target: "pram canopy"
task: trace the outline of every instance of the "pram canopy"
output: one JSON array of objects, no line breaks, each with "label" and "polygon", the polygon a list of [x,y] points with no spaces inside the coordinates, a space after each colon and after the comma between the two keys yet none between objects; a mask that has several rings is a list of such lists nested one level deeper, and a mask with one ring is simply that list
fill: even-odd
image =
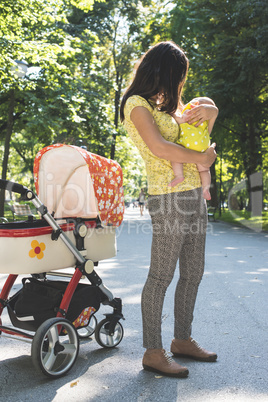
[{"label": "pram canopy", "polygon": [[[42,149],[36,156],[34,164],[34,174],[36,190],[39,201],[58,221],[62,232],[68,237],[72,244],[76,244],[75,222],[82,218],[86,227],[86,234],[84,238],[84,257],[96,263],[101,260],[114,257],[116,253],[116,228],[122,223],[124,210],[124,199],[121,167],[117,162],[91,153],[79,147],[61,144],[55,144]],[[29,220],[24,222],[13,222],[0,224],[0,273],[25,274],[40,273],[75,266],[76,260],[74,253],[67,248],[64,242],[54,240],[52,227],[42,220],[33,221]],[[101,219],[101,228],[99,227],[97,218]]]},{"label": "pram canopy", "polygon": [[49,212],[53,214],[55,218],[77,217],[84,218],[95,218],[99,216],[102,223],[107,226],[118,226],[122,223],[124,211],[123,177],[121,167],[117,162],[89,152],[77,146],[61,144],[55,144],[46,147],[37,153],[34,163],[34,176],[36,191],[39,198],[46,206]]}]

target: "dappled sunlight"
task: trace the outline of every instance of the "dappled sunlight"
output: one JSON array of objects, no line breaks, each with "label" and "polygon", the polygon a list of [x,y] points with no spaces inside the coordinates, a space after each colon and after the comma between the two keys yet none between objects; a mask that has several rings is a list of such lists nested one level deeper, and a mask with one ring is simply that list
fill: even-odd
[{"label": "dappled sunlight", "polygon": [[[135,265],[135,269],[147,269],[148,271],[149,264],[149,260],[145,265],[141,263],[141,256],[138,254],[131,254],[131,257],[127,259],[124,259],[120,258],[120,265],[116,268],[121,269],[122,269],[126,271],[133,268],[130,268],[130,263],[132,267],[134,265]],[[106,268],[109,269],[109,266]]]},{"label": "dappled sunlight", "polygon": [[[126,286],[120,287],[114,287],[113,285],[112,292],[116,294],[120,294],[122,296],[124,303],[125,301],[125,295],[131,294],[132,295],[134,294],[134,290],[133,290],[132,286],[124,287]],[[137,292],[141,293],[142,289],[144,285],[145,284],[142,284],[139,289],[135,290],[135,292]]]},{"label": "dappled sunlight", "polygon": [[124,297],[123,302],[125,304],[140,304],[141,302],[141,294],[136,294],[138,295],[127,296],[129,297]]},{"label": "dappled sunlight", "polygon": [[116,260],[114,258],[113,260],[101,261],[98,266],[97,268],[100,269],[106,269],[104,268],[112,269],[119,268],[121,264]]},{"label": "dappled sunlight", "polygon": [[[130,351],[124,355],[121,353],[120,349],[108,350],[100,349],[89,353],[85,357],[88,361],[86,373],[82,373],[70,382],[66,383],[57,390],[57,395],[54,400],[56,401],[67,400],[78,400],[74,397],[79,391],[84,390],[84,395],[79,397],[79,401],[98,400],[111,400],[117,401],[117,395],[120,395],[128,385],[126,382],[126,377],[134,379],[137,381],[137,377],[140,376],[141,367],[141,355],[135,355]],[[93,355],[94,360],[94,364],[91,365],[91,355]],[[127,396],[126,393],[124,398],[119,400],[126,400]],[[114,378],[114,381],[111,385],[111,378]],[[130,360],[131,362],[131,369],[130,366]],[[135,368],[133,372],[133,367]]]},{"label": "dappled sunlight", "polygon": [[[1,357],[0,362],[6,360],[10,358],[20,357],[23,355],[30,356],[31,354],[31,341],[22,338],[17,336],[3,334],[1,335],[0,336],[0,341],[1,351],[0,355]],[[3,320],[3,324],[8,324],[9,328],[10,324]]]},{"label": "dappled sunlight", "polygon": [[[165,400],[179,401],[185,397],[188,402],[227,402],[232,401],[251,402],[251,390],[255,399],[262,402],[262,396],[258,392],[262,379],[251,379],[251,370],[259,373],[265,365],[252,362],[252,355],[260,357],[262,348],[258,336],[263,337],[263,310],[265,295],[264,281],[268,273],[266,239],[264,235],[250,234],[244,230],[218,230],[220,223],[214,226],[214,233],[208,235],[209,245],[206,252],[207,264],[199,296],[204,301],[197,304],[194,331],[204,331],[204,337],[210,336],[219,353],[219,360],[215,365],[205,365],[192,361],[181,361],[189,368],[190,374],[187,380],[175,380],[144,371],[141,363],[143,354],[142,337],[141,295],[150,264],[150,237],[143,231],[148,228],[134,222],[123,229],[131,232],[129,237],[123,235],[118,243],[118,252],[114,258],[103,260],[95,268],[103,283],[115,296],[122,299],[124,320],[120,320],[124,330],[124,336],[120,345],[112,350],[101,348],[94,337],[81,341],[77,362],[67,376],[54,382],[49,382],[52,393],[51,401],[58,402],[65,400],[86,402],[90,400],[139,402]],[[40,396],[44,389],[48,380],[36,375],[31,360],[31,345],[19,341],[0,338],[2,350],[6,347],[7,359],[1,355],[0,367],[8,379],[8,370],[13,370],[21,382],[26,378],[25,387],[38,387],[41,383]],[[169,330],[173,331],[173,302],[164,305],[163,322],[164,347],[169,347]],[[111,312],[111,307],[102,304],[96,315],[98,322]],[[2,318],[5,325],[10,324],[5,310]],[[173,300],[173,288],[168,291],[168,297]],[[20,369],[29,366],[27,374]],[[4,281],[8,275],[1,275],[0,280]],[[20,389],[15,394],[20,400]],[[176,287],[175,278],[170,287]],[[225,373],[227,365],[231,370]],[[70,267],[69,272],[73,273],[74,269]],[[83,281],[88,284],[86,277]],[[6,380],[11,383],[11,379]]]},{"label": "dappled sunlight", "polygon": [[261,402],[267,402],[267,395],[260,393],[256,395],[256,392],[252,393],[248,391],[245,386],[245,389],[240,389],[236,386],[231,387],[227,387],[219,389],[214,391],[202,389],[203,390],[198,390],[196,394],[192,394],[192,395],[188,400],[189,402],[193,401],[198,402],[250,402],[256,401]]},{"label": "dappled sunlight", "polygon": [[215,271],[216,273],[221,274],[231,274],[232,271]]}]

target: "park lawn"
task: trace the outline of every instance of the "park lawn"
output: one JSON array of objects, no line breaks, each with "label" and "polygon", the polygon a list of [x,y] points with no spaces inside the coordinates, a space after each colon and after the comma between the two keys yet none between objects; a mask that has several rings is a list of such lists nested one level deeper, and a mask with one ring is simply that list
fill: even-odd
[{"label": "park lawn", "polygon": [[229,210],[225,210],[224,212],[223,210],[221,216],[219,216],[219,212],[216,213],[216,219],[219,220],[233,224],[235,224],[241,226],[245,226],[252,229],[256,231],[268,231],[268,211],[263,211],[262,216],[252,217],[251,218],[251,213],[248,211],[234,211],[230,212]]}]

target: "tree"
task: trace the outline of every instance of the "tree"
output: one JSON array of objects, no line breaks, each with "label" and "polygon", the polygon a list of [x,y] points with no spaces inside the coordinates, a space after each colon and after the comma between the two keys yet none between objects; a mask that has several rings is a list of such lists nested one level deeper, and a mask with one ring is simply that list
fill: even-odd
[{"label": "tree", "polygon": [[[244,173],[248,179],[254,172],[262,169],[263,159],[262,152],[268,152],[264,141],[267,136],[267,72],[268,54],[267,27],[268,5],[266,1],[250,0],[201,0],[197,2],[190,0],[186,0],[173,10],[171,21],[171,33],[175,41],[180,42],[188,52],[193,73],[187,83],[189,92],[195,91],[200,94],[206,94],[214,99],[220,110],[220,114],[215,128],[216,140],[220,145],[225,158],[233,163],[237,161],[243,167],[242,178]],[[176,29],[180,23],[180,30]]]},{"label": "tree", "polygon": [[[79,114],[79,109],[83,99],[78,97],[74,98],[77,93],[78,84],[73,78],[76,71],[76,59],[81,52],[81,43],[78,38],[73,39],[63,28],[67,21],[65,17],[65,3],[60,0],[50,0],[40,9],[38,1],[30,0],[11,3],[4,0],[0,6],[1,39],[0,46],[2,57],[0,61],[0,80],[1,84],[0,97],[0,138],[4,143],[4,158],[2,164],[2,178],[6,179],[8,171],[8,162],[10,146],[12,142],[12,132],[19,133],[23,131],[24,137],[30,143],[34,137],[39,143],[48,145],[57,137],[58,133],[74,132],[80,121]],[[30,66],[38,66],[38,72],[27,76],[27,79],[19,80],[12,72],[12,67],[16,59],[25,59]],[[93,37],[88,34],[87,53],[89,59],[92,49]],[[4,212],[4,193],[2,190],[0,201],[0,217]],[[19,154],[23,155],[20,149],[20,144],[17,143],[16,148]]]},{"label": "tree", "polygon": [[68,18],[71,24],[69,28],[74,35],[81,34],[84,30],[88,29],[98,36],[98,50],[95,55],[99,62],[101,71],[99,71],[97,75],[95,70],[94,78],[99,84],[101,91],[99,94],[110,106],[110,134],[112,134],[111,141],[106,142],[106,153],[108,144],[111,147],[109,156],[113,159],[115,158],[116,140],[121,133],[119,129],[119,106],[123,88],[127,83],[129,74],[133,67],[133,60],[139,58],[141,42],[140,40],[142,27],[144,27],[145,21],[141,19],[141,14],[144,10],[143,6],[151,3],[147,0],[111,0],[109,1],[95,2],[92,10],[86,12],[74,8]]},{"label": "tree", "polygon": [[[133,69],[135,62],[148,47],[157,31],[157,21],[164,20],[163,8],[168,2],[161,4],[151,0],[48,0],[40,8],[41,0],[19,0],[15,3],[3,0],[0,5],[0,49],[2,57],[0,63],[0,151],[6,150],[6,156],[2,164],[2,176],[13,180],[18,176],[24,185],[29,185],[34,157],[40,148],[56,142],[63,142],[78,145],[86,145],[90,151],[108,157],[117,158],[125,171],[126,185],[132,192],[130,183],[135,182],[136,186],[145,181],[144,170],[138,175],[133,169],[133,160],[142,165],[137,154],[132,155],[131,146],[126,138],[126,134],[118,120],[119,104],[123,89],[127,86],[129,77]],[[25,59],[30,66],[29,73],[24,80],[18,80],[10,70],[15,59]],[[0,206],[3,212],[4,194]]]}]

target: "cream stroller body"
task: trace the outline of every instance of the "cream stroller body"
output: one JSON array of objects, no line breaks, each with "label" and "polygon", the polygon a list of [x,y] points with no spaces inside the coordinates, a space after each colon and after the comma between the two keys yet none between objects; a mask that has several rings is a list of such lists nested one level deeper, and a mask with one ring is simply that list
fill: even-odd
[{"label": "cream stroller body", "polygon": [[[120,225],[123,219],[124,205],[121,168],[117,163],[73,146],[57,144],[45,148],[37,154],[34,166],[35,183],[37,194],[17,183],[0,180],[0,188],[20,194],[22,200],[31,201],[41,217],[40,219],[0,224],[0,272],[9,274],[0,295],[0,333],[15,335],[30,339],[32,343],[31,352],[34,365],[46,375],[55,378],[63,375],[69,371],[75,362],[79,349],[79,338],[91,336],[94,331],[96,339],[101,346],[109,348],[117,346],[123,338],[123,328],[119,320],[123,318],[121,298],[114,298],[110,290],[105,287],[95,270],[99,261],[116,256],[116,227]],[[100,304],[111,306],[114,311],[97,324],[94,314],[99,308]],[[48,280],[48,276],[53,275],[66,276],[60,270],[70,267],[75,268],[70,281],[56,281]],[[17,277],[22,274],[32,275],[23,279],[23,288],[10,298],[9,294]],[[1,315],[6,307],[13,326],[2,326]],[[82,277],[86,277],[91,284],[79,283]],[[48,311],[47,304],[54,302]]]}]

